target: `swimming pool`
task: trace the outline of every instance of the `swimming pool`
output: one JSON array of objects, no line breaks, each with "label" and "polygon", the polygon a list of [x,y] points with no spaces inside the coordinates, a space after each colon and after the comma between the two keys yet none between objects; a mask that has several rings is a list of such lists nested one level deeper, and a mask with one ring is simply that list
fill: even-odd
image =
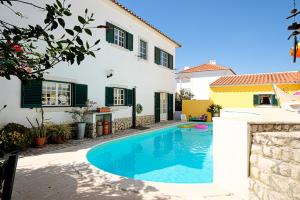
[{"label": "swimming pool", "polygon": [[178,128],[178,125],[152,131],[142,134],[127,137],[108,142],[97,146],[91,149],[87,154],[87,158],[89,162],[98,168],[110,173],[138,180],[169,183],[211,183],[213,175],[212,143],[213,139],[211,124],[207,124],[209,129],[205,131],[193,128]]}]

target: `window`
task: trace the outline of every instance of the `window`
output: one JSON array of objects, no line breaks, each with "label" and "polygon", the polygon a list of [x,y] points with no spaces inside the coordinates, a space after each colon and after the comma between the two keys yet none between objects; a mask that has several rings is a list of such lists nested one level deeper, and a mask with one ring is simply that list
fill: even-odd
[{"label": "window", "polygon": [[114,44],[117,44],[118,45],[126,48],[126,36],[125,32],[117,28],[114,28]]},{"label": "window", "polygon": [[278,102],[275,95],[273,94],[258,94],[254,95],[254,105],[258,106],[263,105],[277,106],[278,104]]},{"label": "window", "polygon": [[114,88],[114,105],[125,105],[125,91],[124,89]]},{"label": "window", "polygon": [[147,60],[147,42],[146,42],[142,40],[140,40],[140,45],[139,49],[140,53],[139,51],[139,57],[145,60]]},{"label": "window", "polygon": [[161,66],[162,65],[166,67],[168,67],[168,53],[167,53],[163,51],[161,51],[160,58],[161,62]]},{"label": "window", "polygon": [[63,83],[55,82],[44,81],[42,84],[42,106],[71,106],[71,84],[67,83]]}]

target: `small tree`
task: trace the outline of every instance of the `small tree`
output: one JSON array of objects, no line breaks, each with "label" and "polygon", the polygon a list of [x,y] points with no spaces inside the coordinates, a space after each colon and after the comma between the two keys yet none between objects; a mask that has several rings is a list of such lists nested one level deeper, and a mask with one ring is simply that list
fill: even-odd
[{"label": "small tree", "polygon": [[191,100],[194,96],[191,92],[190,90],[185,89],[181,89],[178,94],[178,91],[175,95],[175,110],[178,111],[182,111],[182,100]]},{"label": "small tree", "polygon": [[[91,46],[87,41],[82,41],[82,35],[87,35],[92,36],[92,28],[109,28],[105,26],[91,26],[91,23],[95,20],[92,13],[91,15],[86,8],[83,16],[77,16],[78,24],[71,28],[65,23],[65,19],[71,17],[71,4],[67,5],[66,6],[65,1],[56,0],[56,2],[52,4],[46,4],[45,7],[41,7],[35,4],[21,0],[0,0],[0,5],[4,6],[17,15],[22,18],[23,14],[14,10],[13,7],[13,3],[19,3],[32,6],[45,12],[45,17],[42,24],[30,24],[24,27],[20,27],[9,22],[5,21],[0,18],[0,76],[9,79],[13,76],[17,77],[21,80],[42,79],[45,72],[61,62],[65,62],[72,65],[76,62],[78,65],[88,56],[95,56],[94,52],[100,49],[96,47],[100,41],[98,38]],[[38,48],[45,45],[45,49]],[[54,31],[61,33],[59,34],[54,34]]]}]

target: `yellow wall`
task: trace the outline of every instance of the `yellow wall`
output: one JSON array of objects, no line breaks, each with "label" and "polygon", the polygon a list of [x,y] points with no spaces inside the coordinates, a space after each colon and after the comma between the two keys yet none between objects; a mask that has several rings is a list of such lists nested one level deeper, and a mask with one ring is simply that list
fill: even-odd
[{"label": "yellow wall", "polygon": [[212,104],[212,101],[208,100],[183,100],[182,105],[182,113],[187,115],[187,119],[190,114],[193,117],[199,117],[203,114],[207,114],[208,116],[208,121],[211,121],[211,114],[207,112],[206,111],[208,107]]},{"label": "yellow wall", "polygon": [[[211,93],[210,95],[213,102],[220,105],[224,108],[250,108],[254,107],[253,102],[253,95],[255,94],[266,93],[274,93],[273,89],[271,85],[256,85],[251,86],[227,86],[215,87],[211,87]],[[300,90],[300,84],[278,84],[277,86],[283,90],[284,91],[289,93],[293,93],[298,90]]]},{"label": "yellow wall", "polygon": [[[213,103],[221,105],[224,108],[250,108],[254,107],[253,102],[253,95],[262,93],[270,94],[274,93],[273,89],[271,85],[259,85],[255,86],[233,86],[211,87],[210,100],[184,100],[182,103],[182,113],[188,117],[190,115],[193,117],[199,117],[203,114],[208,114],[208,120],[211,121],[211,114],[206,112],[208,106]],[[292,94],[300,89],[300,84],[279,84],[278,87],[284,91]]]}]

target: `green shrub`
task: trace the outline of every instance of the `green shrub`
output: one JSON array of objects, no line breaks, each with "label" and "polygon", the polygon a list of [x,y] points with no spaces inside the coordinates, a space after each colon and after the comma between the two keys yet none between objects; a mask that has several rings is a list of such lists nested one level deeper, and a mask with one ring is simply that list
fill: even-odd
[{"label": "green shrub", "polygon": [[70,139],[72,136],[72,127],[71,129],[70,125],[66,124],[52,124],[47,126],[47,132],[48,136],[60,136],[64,138],[65,139]]},{"label": "green shrub", "polygon": [[5,146],[5,150],[8,151],[19,150],[23,150],[31,144],[32,140],[30,129],[22,125],[14,123],[8,123],[0,132],[0,139],[3,143]]}]

